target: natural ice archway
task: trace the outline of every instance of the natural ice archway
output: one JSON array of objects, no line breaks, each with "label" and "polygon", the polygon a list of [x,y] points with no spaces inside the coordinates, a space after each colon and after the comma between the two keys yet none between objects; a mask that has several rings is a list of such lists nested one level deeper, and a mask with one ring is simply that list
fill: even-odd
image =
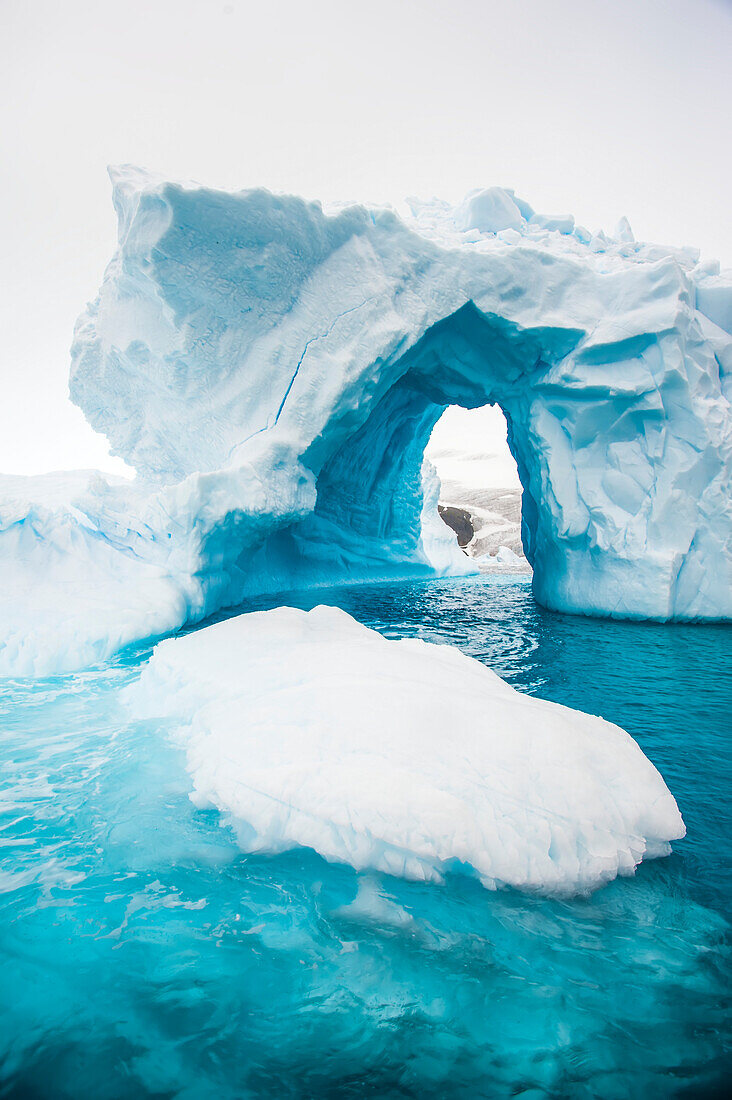
[{"label": "natural ice archway", "polygon": [[[487,211],[513,206],[476,196],[457,212],[434,206],[407,224],[388,211],[348,207],[329,217],[316,205],[259,191],[228,194],[166,183],[130,168],[113,172],[115,203],[120,221],[120,246],[99,294],[76,331],[71,394],[122,457],[151,479],[177,482],[200,471],[253,469],[267,498],[255,507],[259,529],[290,527],[294,511],[313,512],[296,487],[304,477],[317,497],[315,516],[359,537],[339,556],[346,574],[356,572],[364,538],[388,543],[380,556],[409,570],[427,562],[417,536],[423,500],[415,485],[422,446],[438,413],[449,403],[472,407],[496,401],[505,412],[523,489],[524,540],[538,598],[549,607],[588,613],[665,618],[719,617],[732,611],[729,578],[731,428],[724,373],[730,337],[695,308],[695,287],[711,277],[686,254],[625,242],[586,241],[569,219],[538,219],[524,203],[516,207],[524,232],[484,223]],[[277,566],[262,557],[249,568],[233,542],[230,549],[251,587]],[[278,473],[277,494],[266,487],[271,470]],[[338,548],[325,556],[337,567]]]},{"label": "natural ice archway", "polygon": [[[732,615],[731,462],[729,281],[689,252],[590,235],[570,219],[539,216],[509,192],[477,194],[458,209],[427,203],[403,221],[392,211],[351,206],[326,214],[318,204],[257,190],[231,194],[171,183],[128,167],[112,172],[120,241],[97,298],[79,320],[72,351],[71,396],[118,454],[139,471],[133,486],[76,480],[72,487],[14,486],[11,523],[0,528],[0,556],[42,610],[44,645],[28,639],[22,601],[4,617],[8,664],[37,666],[38,648],[64,649],[70,662],[194,620],[263,589],[465,568],[452,540],[438,537],[437,490],[421,458],[432,426],[446,405],[500,405],[523,487],[523,537],[537,599],[553,609],[593,614],[664,619],[723,618]],[[57,573],[76,600],[54,611]],[[98,578],[91,617],[85,604],[89,573]],[[38,592],[39,575],[50,585],[48,599]]]},{"label": "natural ice archway", "polygon": [[[487,322],[475,331],[472,303],[427,333],[423,341],[408,354],[397,382],[372,407],[365,421],[324,459],[320,442],[303,456],[303,463],[317,471],[315,509],[305,520],[274,535],[263,548],[250,572],[258,588],[263,574],[279,567],[269,585],[279,589],[306,584],[384,577],[430,571],[467,571],[471,566],[454,554],[454,541],[434,519],[438,488],[429,465],[425,466],[424,452],[434,427],[448,405],[460,404],[473,409],[498,400],[500,388],[492,366],[494,359],[511,356],[499,326],[495,333]],[[534,528],[527,526],[523,537],[528,544],[534,538]],[[534,518],[525,498],[524,516]]]},{"label": "natural ice archway", "polygon": [[[496,401],[507,417],[510,445],[523,487],[522,542],[534,570],[534,592],[549,607],[588,613],[656,617],[684,616],[667,602],[674,598],[679,566],[666,546],[666,575],[659,577],[660,553],[646,556],[647,522],[654,503],[653,489],[664,471],[653,469],[653,458],[664,456],[665,417],[657,394],[618,394],[615,387],[567,393],[550,381],[554,341],[563,352],[567,335],[563,329],[542,331],[543,348],[537,349],[535,334],[516,330],[496,316],[484,316],[472,302],[431,327],[398,363],[398,381],[374,404],[365,421],[334,450],[323,448],[337,433],[330,425],[303,455],[303,464],[317,472],[317,499],[313,515],[286,533],[297,541],[272,587],[417,572],[426,556],[428,568],[435,564],[435,546],[425,535],[422,455],[434,424],[448,404],[472,408]],[[283,538],[275,536],[252,571],[257,586],[266,560],[275,560]],[[653,341],[642,341],[635,357],[650,373],[654,366]],[[630,520],[641,520],[635,553],[629,553]],[[678,536],[681,517],[668,513],[668,541]]]}]

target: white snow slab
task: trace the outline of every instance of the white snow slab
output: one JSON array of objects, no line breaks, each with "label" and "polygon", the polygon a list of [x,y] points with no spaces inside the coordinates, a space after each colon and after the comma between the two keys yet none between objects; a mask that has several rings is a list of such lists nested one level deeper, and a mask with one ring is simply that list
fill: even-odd
[{"label": "white snow slab", "polygon": [[157,646],[140,680],[126,694],[138,718],[172,718],[186,752],[197,806],[216,808],[230,819],[246,852],[276,852],[299,846],[311,847],[327,859],[419,880],[440,881],[446,870],[472,868],[486,887],[502,885],[558,893],[587,892],[621,875],[630,875],[642,859],[669,853],[669,842],[686,833],[681,815],[660,774],[626,732],[602,719],[518,693],[492,671],[454,648],[413,640],[389,641],[336,608],[320,606],[308,613],[288,607],[236,617]]},{"label": "white snow slab", "polygon": [[0,476],[0,677],[53,675],[101,662],[133,641],[176,629],[190,605],[185,592],[164,567],[137,555],[134,548],[143,540],[136,528],[145,528],[135,513],[136,488],[125,480],[82,470],[27,477]]}]

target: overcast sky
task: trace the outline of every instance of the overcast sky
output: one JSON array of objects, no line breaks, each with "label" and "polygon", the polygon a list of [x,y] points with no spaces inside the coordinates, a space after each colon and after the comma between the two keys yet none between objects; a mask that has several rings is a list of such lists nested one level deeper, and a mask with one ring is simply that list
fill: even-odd
[{"label": "overcast sky", "polygon": [[314,198],[399,202],[406,194],[459,200],[468,189],[496,184],[512,187],[542,212],[573,212],[587,227],[611,229],[626,214],[638,238],[701,246],[704,255],[732,264],[732,228],[728,214],[732,158],[730,137],[732,10],[727,0],[409,0],[276,2],[240,0],[0,0],[0,105],[2,257],[0,272],[0,471],[21,473],[88,465],[112,467],[106,449],[67,400],[68,351],[75,317],[96,291],[116,238],[105,166],[129,161],[172,175],[233,189],[261,185]]}]

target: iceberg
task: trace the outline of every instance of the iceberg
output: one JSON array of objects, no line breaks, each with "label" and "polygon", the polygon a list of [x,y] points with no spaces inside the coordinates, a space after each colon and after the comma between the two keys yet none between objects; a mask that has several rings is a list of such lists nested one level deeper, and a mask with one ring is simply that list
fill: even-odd
[{"label": "iceberg", "polygon": [[504,885],[553,893],[587,892],[620,875],[632,874],[641,859],[669,853],[669,842],[686,833],[678,808],[659,773],[627,732],[599,718],[519,693],[484,665],[454,648],[413,639],[390,641],[337,608],[320,606],[309,612],[287,607],[241,615],[157,645],[140,679],[125,689],[126,702],[140,721],[167,719],[185,752],[196,806],[220,810],[246,852],[277,852],[300,846],[311,847],[327,859],[417,880],[440,881],[448,870],[468,870],[488,888]]},{"label": "iceberg", "polygon": [[0,675],[53,673],[103,659],[131,640],[154,637],[238,603],[250,594],[335,583],[466,572],[473,568],[437,515],[439,484],[423,453],[432,429],[447,405],[497,405],[504,411],[522,486],[522,539],[537,599],[548,608],[586,614],[663,620],[720,619],[732,615],[732,424],[730,397],[732,279],[692,251],[638,243],[622,224],[616,238],[589,234],[567,217],[543,216],[507,189],[474,193],[461,207],[412,201],[410,216],[355,205],[334,209],[261,190],[230,193],[163,180],[136,167],[111,170],[120,239],[98,295],[77,322],[69,391],[92,425],[138,473],[130,484],[91,475],[0,480],[0,565],[5,579],[0,614]]}]

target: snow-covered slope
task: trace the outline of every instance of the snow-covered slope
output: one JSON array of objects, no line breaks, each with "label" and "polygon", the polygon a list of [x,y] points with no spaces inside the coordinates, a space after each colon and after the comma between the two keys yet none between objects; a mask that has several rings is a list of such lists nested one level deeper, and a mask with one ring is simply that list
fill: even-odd
[{"label": "snow-covered slope", "polygon": [[[625,228],[616,241],[589,234],[569,219],[539,216],[513,194],[494,189],[476,194],[457,210],[441,203],[415,205],[411,219],[354,205],[328,214],[315,204],[258,190],[229,194],[165,181],[129,167],[112,172],[120,242],[98,295],[77,324],[70,383],[72,397],[139,475],[133,487],[95,482],[42,510],[43,480],[0,490],[0,568],[42,576],[55,605],[0,613],[0,671],[70,667],[115,649],[121,639],[167,631],[173,618],[191,622],[256,590],[466,568],[466,560],[436,515],[438,489],[422,452],[445,405],[499,403],[509,421],[509,440],[523,486],[523,540],[537,598],[550,607],[579,612],[664,619],[725,617],[732,614],[729,372],[732,356],[728,314],[732,284],[690,252],[635,243]],[[108,591],[85,584],[85,571],[65,561],[80,541],[105,559],[99,573],[115,577]],[[74,611],[74,643],[50,624],[63,619],[62,604]]]},{"label": "snow-covered slope", "polygon": [[447,869],[469,865],[487,887],[499,884],[561,892],[589,891],[620,874],[630,874],[643,857],[667,854],[670,841],[685,834],[681,816],[660,775],[627,733],[604,720],[518,693],[487,668],[455,649],[414,640],[389,641],[336,608],[319,607],[308,613],[287,607],[238,617],[158,645],[139,682],[128,689],[128,699],[139,718],[170,717],[186,752],[196,805],[216,808],[232,820],[244,850],[273,852],[308,845],[328,859],[418,879],[439,880]]}]

